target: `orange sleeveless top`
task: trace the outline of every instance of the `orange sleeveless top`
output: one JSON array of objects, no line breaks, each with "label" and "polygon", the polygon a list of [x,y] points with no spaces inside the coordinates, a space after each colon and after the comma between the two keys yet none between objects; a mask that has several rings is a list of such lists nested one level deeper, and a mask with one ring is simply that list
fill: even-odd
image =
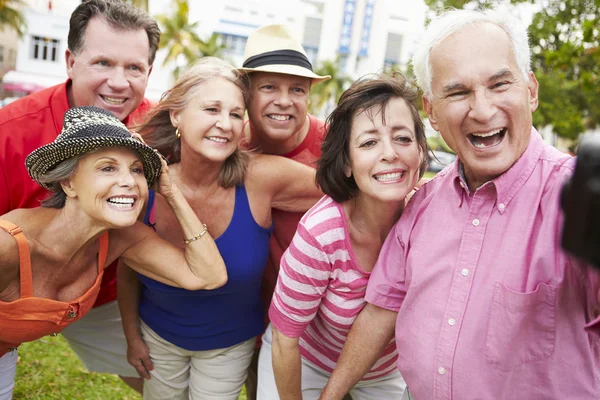
[{"label": "orange sleeveless top", "polygon": [[4,220],[0,220],[0,228],[12,235],[17,242],[20,262],[20,298],[11,302],[0,302],[0,356],[22,343],[35,340],[46,335],[59,333],[68,325],[78,320],[91,309],[99,292],[109,243],[107,231],[100,238],[100,247],[98,255],[98,275],[92,287],[77,299],[69,302],[65,302],[44,298],[33,297],[33,285],[29,245],[27,239],[19,227],[12,223]]}]

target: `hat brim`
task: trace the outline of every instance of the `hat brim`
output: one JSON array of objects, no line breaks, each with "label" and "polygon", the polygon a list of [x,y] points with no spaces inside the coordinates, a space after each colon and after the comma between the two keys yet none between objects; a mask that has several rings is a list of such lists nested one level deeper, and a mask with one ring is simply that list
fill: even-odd
[{"label": "hat brim", "polygon": [[122,147],[130,149],[137,152],[140,156],[144,169],[144,174],[149,186],[152,186],[157,180],[160,174],[162,166],[159,154],[149,146],[142,142],[132,138],[116,137],[86,137],[82,138],[75,138],[52,142],[37,149],[28,155],[25,162],[28,172],[32,179],[48,190],[53,190],[48,185],[39,181],[40,177],[60,163],[75,156],[81,155],[102,148],[109,148]]},{"label": "hat brim", "polygon": [[261,72],[277,73],[282,74],[291,75],[310,78],[313,83],[319,83],[326,80],[330,79],[332,77],[330,75],[320,76],[308,69],[303,67],[293,65],[281,64],[274,64],[270,65],[266,65],[254,68],[238,68],[237,70],[244,73]]}]

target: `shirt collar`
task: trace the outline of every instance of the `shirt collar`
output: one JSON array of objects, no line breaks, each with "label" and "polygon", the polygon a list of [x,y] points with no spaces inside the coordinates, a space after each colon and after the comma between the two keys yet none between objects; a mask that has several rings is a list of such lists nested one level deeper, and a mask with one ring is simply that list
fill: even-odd
[{"label": "shirt collar", "polygon": [[[531,175],[540,157],[543,150],[543,141],[539,133],[532,126],[529,145],[520,158],[516,161],[514,165],[497,178],[489,182],[481,187],[492,185],[495,187],[499,212],[503,213],[512,199]],[[470,192],[464,176],[462,163],[457,159],[452,173],[454,174],[454,188],[460,198],[459,206],[462,205],[462,200],[464,195],[468,196]]]}]

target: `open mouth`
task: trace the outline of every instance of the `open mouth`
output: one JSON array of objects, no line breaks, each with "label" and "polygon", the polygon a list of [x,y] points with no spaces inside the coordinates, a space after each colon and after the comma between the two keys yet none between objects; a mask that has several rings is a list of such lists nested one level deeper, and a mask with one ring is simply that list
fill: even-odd
[{"label": "open mouth", "polygon": [[291,119],[292,118],[290,115],[272,114],[268,114],[267,117],[273,120],[278,121],[287,121]]},{"label": "open mouth", "polygon": [[229,140],[227,138],[219,137],[208,137],[205,139],[219,143],[227,143]]},{"label": "open mouth", "polygon": [[483,133],[475,133],[466,135],[475,148],[482,149],[490,148],[496,146],[501,143],[507,132],[507,128],[503,128],[492,131]]},{"label": "open mouth", "polygon": [[125,210],[132,209],[134,205],[136,200],[134,198],[130,197],[112,197],[107,200],[108,203],[113,207],[114,207]]},{"label": "open mouth", "polygon": [[126,98],[118,98],[101,95],[99,96],[107,103],[111,105],[121,105],[128,99]]},{"label": "open mouth", "polygon": [[373,178],[380,182],[387,182],[398,181],[402,179],[404,175],[404,171],[400,172],[396,172],[388,173],[377,174],[373,175]]}]

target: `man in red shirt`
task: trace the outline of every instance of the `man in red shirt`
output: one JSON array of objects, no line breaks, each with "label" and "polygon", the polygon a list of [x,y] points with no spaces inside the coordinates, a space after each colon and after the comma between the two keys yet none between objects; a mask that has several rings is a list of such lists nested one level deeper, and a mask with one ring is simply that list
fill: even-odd
[{"label": "man in red shirt", "polygon": [[[160,38],[160,31],[155,21],[139,10],[118,0],[90,0],[79,5],[71,16],[66,55],[67,73],[69,78],[66,82],[30,95],[12,103],[0,110],[0,216],[16,208],[36,207],[48,193],[28,176],[25,166],[25,157],[36,148],[53,141],[62,129],[63,115],[69,107],[93,105],[110,111],[129,126],[137,122],[151,105],[144,95]],[[93,310],[62,333],[90,371],[119,374],[124,381],[135,389],[141,391],[142,384],[135,370],[128,363],[125,356],[127,349],[116,299],[116,263],[105,270],[100,293]]]},{"label": "man in red shirt", "polygon": [[[242,70],[250,75],[250,97],[247,105],[249,120],[245,131],[250,148],[259,150],[266,154],[280,155],[313,167],[321,154],[321,147],[326,131],[324,122],[308,114],[308,101],[311,85],[327,80],[331,76],[320,76],[314,73],[303,48],[283,25],[267,25],[256,30],[248,38]],[[291,242],[303,213],[293,213],[272,209],[274,229],[271,237],[269,257],[263,276],[262,297],[265,308],[265,322],[269,323],[267,313],[278,277],[280,258]],[[248,373],[246,384],[248,400],[256,399],[258,349],[260,348],[260,340]]]}]

